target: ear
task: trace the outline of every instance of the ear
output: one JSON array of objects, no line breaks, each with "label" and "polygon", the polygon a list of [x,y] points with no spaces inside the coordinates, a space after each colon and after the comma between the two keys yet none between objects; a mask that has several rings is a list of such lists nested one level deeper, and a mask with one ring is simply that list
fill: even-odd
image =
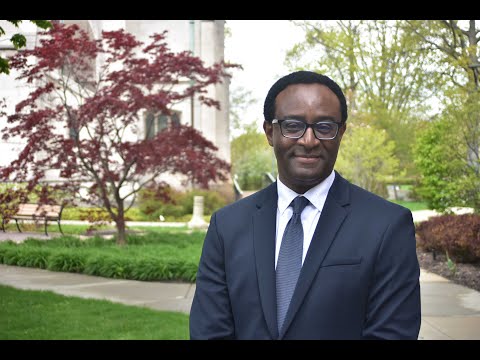
[{"label": "ear", "polygon": [[266,135],[269,145],[273,147],[273,126],[271,122],[265,121],[264,120],[263,127],[264,131]]}]

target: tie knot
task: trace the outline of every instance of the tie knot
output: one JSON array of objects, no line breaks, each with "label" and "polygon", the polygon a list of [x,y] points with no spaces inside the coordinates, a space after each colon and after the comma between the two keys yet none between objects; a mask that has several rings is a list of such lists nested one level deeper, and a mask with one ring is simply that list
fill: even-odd
[{"label": "tie knot", "polygon": [[297,196],[292,202],[291,206],[293,207],[293,213],[296,214],[301,214],[305,207],[309,204],[309,200],[306,197],[302,196]]}]

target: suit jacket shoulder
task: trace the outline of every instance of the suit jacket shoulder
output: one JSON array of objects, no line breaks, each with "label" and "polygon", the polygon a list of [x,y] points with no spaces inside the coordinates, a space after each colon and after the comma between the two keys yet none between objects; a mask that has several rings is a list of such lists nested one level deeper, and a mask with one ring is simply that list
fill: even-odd
[{"label": "suit jacket shoulder", "polygon": [[249,196],[239,200],[220,209],[215,213],[219,218],[229,217],[235,214],[245,213],[251,215],[252,215],[253,211],[255,210],[268,199],[272,200],[273,199],[277,200],[277,183],[275,182],[262,189],[256,192]]},{"label": "suit jacket shoulder", "polygon": [[389,201],[350,182],[344,178],[336,171],[336,176],[335,181],[331,188],[332,196],[338,199],[343,199],[342,202],[348,202],[351,211],[364,211],[368,210],[369,214],[377,216],[381,218],[395,214],[399,215],[406,212],[410,212],[410,210],[402,206]]}]

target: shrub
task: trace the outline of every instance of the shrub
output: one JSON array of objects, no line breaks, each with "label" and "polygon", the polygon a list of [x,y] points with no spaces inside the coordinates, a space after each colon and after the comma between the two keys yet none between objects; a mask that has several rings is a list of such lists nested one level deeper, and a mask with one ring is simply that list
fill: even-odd
[{"label": "shrub", "polygon": [[449,256],[457,262],[476,262],[480,261],[480,215],[476,214],[450,215],[435,216],[419,224],[415,230],[418,236],[419,246],[428,251],[444,252],[448,252]]},{"label": "shrub", "polygon": [[231,202],[230,196],[224,191],[220,191],[200,189],[194,189],[187,192],[182,192],[174,189],[168,186],[153,188],[147,188],[140,191],[138,206],[141,213],[149,220],[158,221],[160,215],[164,216],[167,221],[182,219],[189,221],[193,211],[193,202],[194,196],[204,196],[204,215],[210,215],[217,210]]},{"label": "shrub", "polygon": [[16,265],[19,257],[19,252],[17,247],[12,247],[8,246],[10,247],[5,247],[1,249],[0,250],[0,260],[1,260],[3,264],[10,265]]},{"label": "shrub", "polygon": [[198,263],[200,257],[202,242],[205,235],[204,231],[182,231],[180,232],[151,232],[141,235],[129,235],[127,239],[127,245],[123,247],[115,246],[115,239],[105,239],[98,237],[81,240],[75,237],[67,236],[52,239],[47,241],[30,239],[21,244],[8,241],[0,243],[0,262],[9,265],[36,267],[57,271],[82,273],[96,276],[151,281],[195,281]]},{"label": "shrub", "polygon": [[148,220],[157,221],[160,215],[177,217],[178,216],[184,215],[182,207],[178,205],[178,199],[183,194],[167,185],[163,186],[149,187],[142,189],[139,193],[138,207],[141,214],[143,214]]},{"label": "shrub", "polygon": [[[62,212],[62,220],[87,220],[94,215],[96,215],[96,217],[108,222],[111,220],[107,211],[101,208],[72,207],[65,207]],[[125,221],[139,221],[146,220],[143,215],[138,208],[131,207],[125,214]],[[91,213],[89,216],[89,212]]]},{"label": "shrub", "polygon": [[[37,248],[31,248],[26,251],[19,251],[15,266],[20,266],[36,268],[46,269],[48,264],[48,259],[51,253],[47,249]],[[24,250],[26,249],[21,249]]]},{"label": "shrub", "polygon": [[70,272],[77,273],[83,273],[85,266],[85,256],[81,253],[77,251],[60,251],[50,256],[47,268],[52,271]]},{"label": "shrub", "polygon": [[86,262],[85,273],[91,275],[107,277],[112,278],[122,278],[131,279],[132,268],[136,267],[135,266],[132,260],[118,255],[111,254],[109,255],[98,254],[90,257]]}]

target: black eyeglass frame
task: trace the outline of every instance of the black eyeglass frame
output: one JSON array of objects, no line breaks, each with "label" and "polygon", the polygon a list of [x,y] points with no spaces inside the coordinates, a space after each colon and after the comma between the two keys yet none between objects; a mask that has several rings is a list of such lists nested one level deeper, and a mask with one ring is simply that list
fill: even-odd
[{"label": "black eyeglass frame", "polygon": [[[321,140],[332,140],[336,138],[338,134],[338,132],[341,127],[346,122],[322,121],[310,124],[298,119],[286,119],[280,120],[276,119],[272,119],[271,123],[274,124],[278,124],[280,128],[281,133],[285,138],[298,139],[299,139],[304,136],[308,128],[312,128],[312,130],[316,139]],[[286,121],[288,120],[292,120],[296,121],[305,125],[305,127],[303,133],[299,136],[292,136],[290,135],[288,136],[283,133],[282,122]],[[332,137],[326,137],[319,138],[316,133],[315,130],[314,126],[318,124],[335,124],[336,126],[336,131],[334,136]]]}]

